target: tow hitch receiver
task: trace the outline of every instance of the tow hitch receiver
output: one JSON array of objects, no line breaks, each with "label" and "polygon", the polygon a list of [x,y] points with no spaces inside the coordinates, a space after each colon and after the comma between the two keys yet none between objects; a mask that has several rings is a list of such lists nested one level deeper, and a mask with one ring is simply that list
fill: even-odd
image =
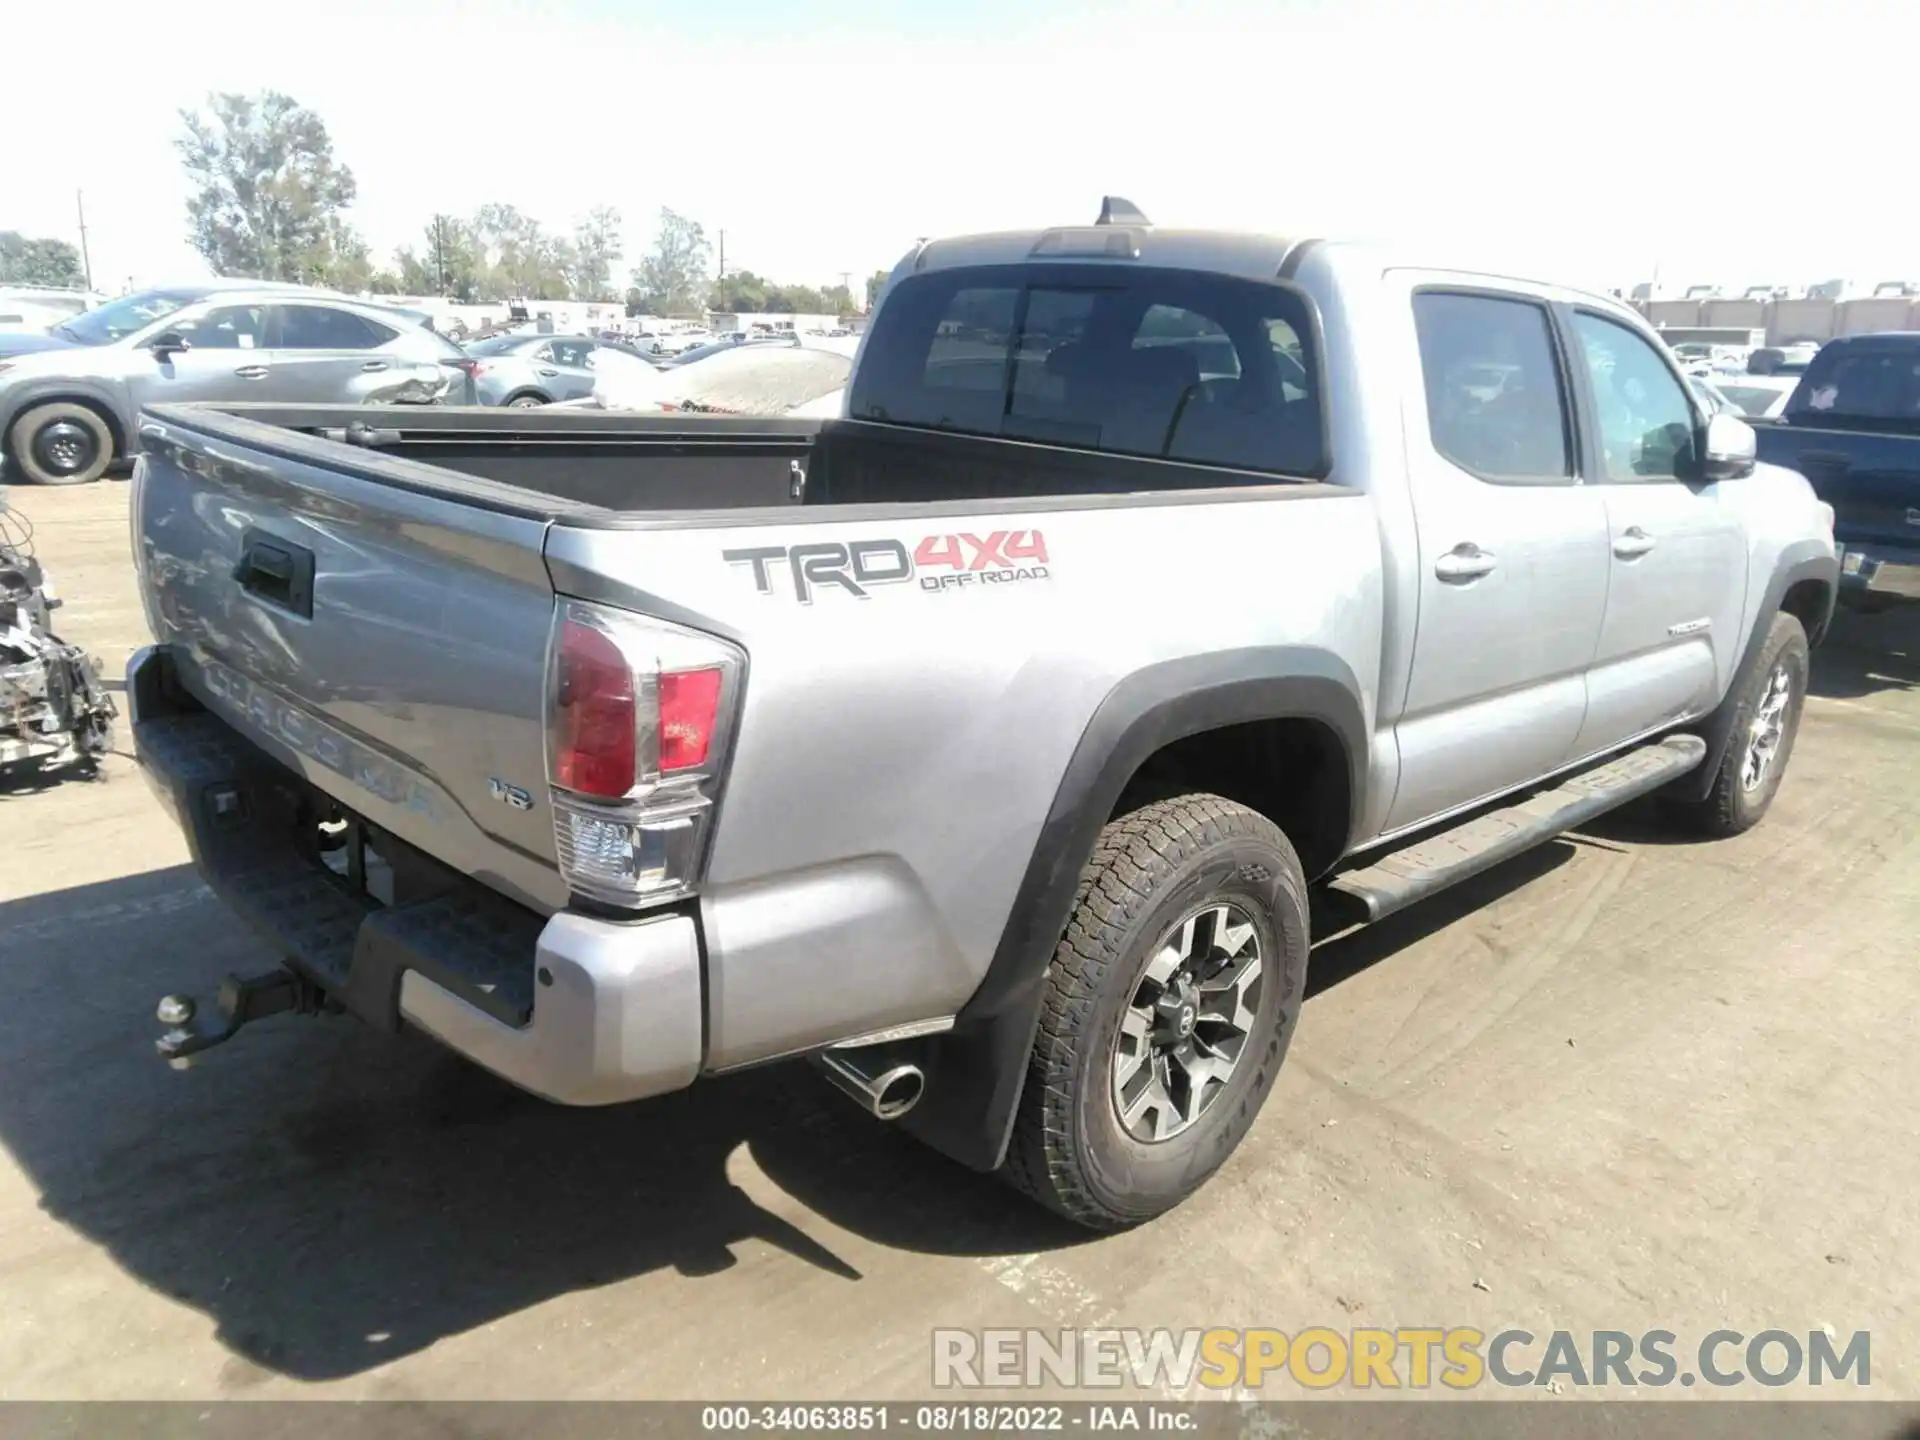
[{"label": "tow hitch receiver", "polygon": [[324,996],[317,986],[288,970],[282,969],[247,978],[228,975],[218,990],[216,1017],[199,1017],[197,1004],[190,996],[175,994],[162,998],[155,1016],[167,1029],[155,1042],[159,1054],[175,1068],[186,1069],[193,1055],[231,1039],[243,1025],[279,1013],[318,1014],[324,1007]]}]

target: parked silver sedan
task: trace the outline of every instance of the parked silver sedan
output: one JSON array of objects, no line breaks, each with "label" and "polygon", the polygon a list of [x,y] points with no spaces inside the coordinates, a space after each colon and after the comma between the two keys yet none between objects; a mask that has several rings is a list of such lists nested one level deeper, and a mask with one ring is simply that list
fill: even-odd
[{"label": "parked silver sedan", "polygon": [[44,336],[49,347],[0,357],[0,456],[9,478],[50,485],[95,481],[114,461],[130,459],[139,449],[137,415],[145,405],[181,401],[251,401],[347,404],[412,403],[474,404],[473,381],[460,348],[398,309],[298,287],[217,281],[136,293],[71,318]]},{"label": "parked silver sedan", "polygon": [[658,358],[644,355],[634,346],[578,335],[554,335],[518,331],[467,344],[465,351],[477,389],[477,403],[497,406],[530,407],[585,398],[593,393],[595,376],[589,359],[597,349],[611,349],[658,366]]}]

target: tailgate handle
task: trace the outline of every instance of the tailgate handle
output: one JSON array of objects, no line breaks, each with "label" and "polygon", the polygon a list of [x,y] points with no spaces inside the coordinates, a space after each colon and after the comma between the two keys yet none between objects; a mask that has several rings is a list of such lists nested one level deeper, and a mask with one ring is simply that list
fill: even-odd
[{"label": "tailgate handle", "polygon": [[311,618],[314,569],[314,554],[307,549],[256,530],[248,530],[242,538],[242,553],[233,573],[241,588],[250,594],[304,618]]}]

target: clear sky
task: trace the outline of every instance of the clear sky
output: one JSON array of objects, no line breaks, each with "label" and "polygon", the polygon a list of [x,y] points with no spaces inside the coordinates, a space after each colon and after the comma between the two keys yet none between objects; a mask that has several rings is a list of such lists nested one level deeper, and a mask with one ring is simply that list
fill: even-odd
[{"label": "clear sky", "polygon": [[353,219],[383,259],[434,213],[508,201],[560,228],[601,202],[623,212],[630,266],[666,205],[727,233],[728,261],[783,281],[821,284],[889,265],[920,235],[1091,220],[1103,192],[1129,197],[1159,223],[1428,241],[1574,284],[1602,287],[1651,278],[1736,284],[1920,278],[1920,191],[1911,154],[1920,14],[1915,0],[1478,0],[1417,4],[1393,0],[1224,0],[1203,4],[1117,0],[379,0],[0,1],[0,228],[72,237],[75,188],[84,188],[96,282],[108,289],[205,273],[184,239],[184,184],[172,144],[178,112],[214,90],[280,88],[322,115],[360,184]]}]

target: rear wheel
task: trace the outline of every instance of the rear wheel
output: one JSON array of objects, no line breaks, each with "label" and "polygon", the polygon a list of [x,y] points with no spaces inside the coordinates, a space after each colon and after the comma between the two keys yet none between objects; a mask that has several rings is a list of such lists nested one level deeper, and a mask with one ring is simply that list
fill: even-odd
[{"label": "rear wheel", "polygon": [[534,394],[523,394],[512,397],[507,403],[510,408],[533,408],[540,407],[547,403],[541,396]]},{"label": "rear wheel", "polygon": [[1143,1222],[1176,1206],[1206,1182],[1248,1132],[1279,1072],[1304,995],[1309,932],[1304,880],[1292,845],[1264,816],[1215,795],[1191,794],[1156,803],[1108,823],[1082,876],[1077,904],[1049,969],[1040,1023],[1008,1157],[1008,1178],[1046,1206],[1090,1228],[1112,1230]]},{"label": "rear wheel", "polygon": [[9,435],[8,451],[24,477],[35,483],[50,485],[84,484],[99,479],[114,458],[113,435],[103,417],[87,406],[59,401],[29,409],[14,422]]},{"label": "rear wheel", "polygon": [[1740,685],[1729,742],[1706,798],[1696,803],[1667,802],[1666,808],[1679,823],[1711,838],[1729,838],[1757,825],[1771,807],[1792,752],[1810,675],[1810,651],[1805,631],[1798,618],[1783,612],[1775,615],[1757,663]]}]

